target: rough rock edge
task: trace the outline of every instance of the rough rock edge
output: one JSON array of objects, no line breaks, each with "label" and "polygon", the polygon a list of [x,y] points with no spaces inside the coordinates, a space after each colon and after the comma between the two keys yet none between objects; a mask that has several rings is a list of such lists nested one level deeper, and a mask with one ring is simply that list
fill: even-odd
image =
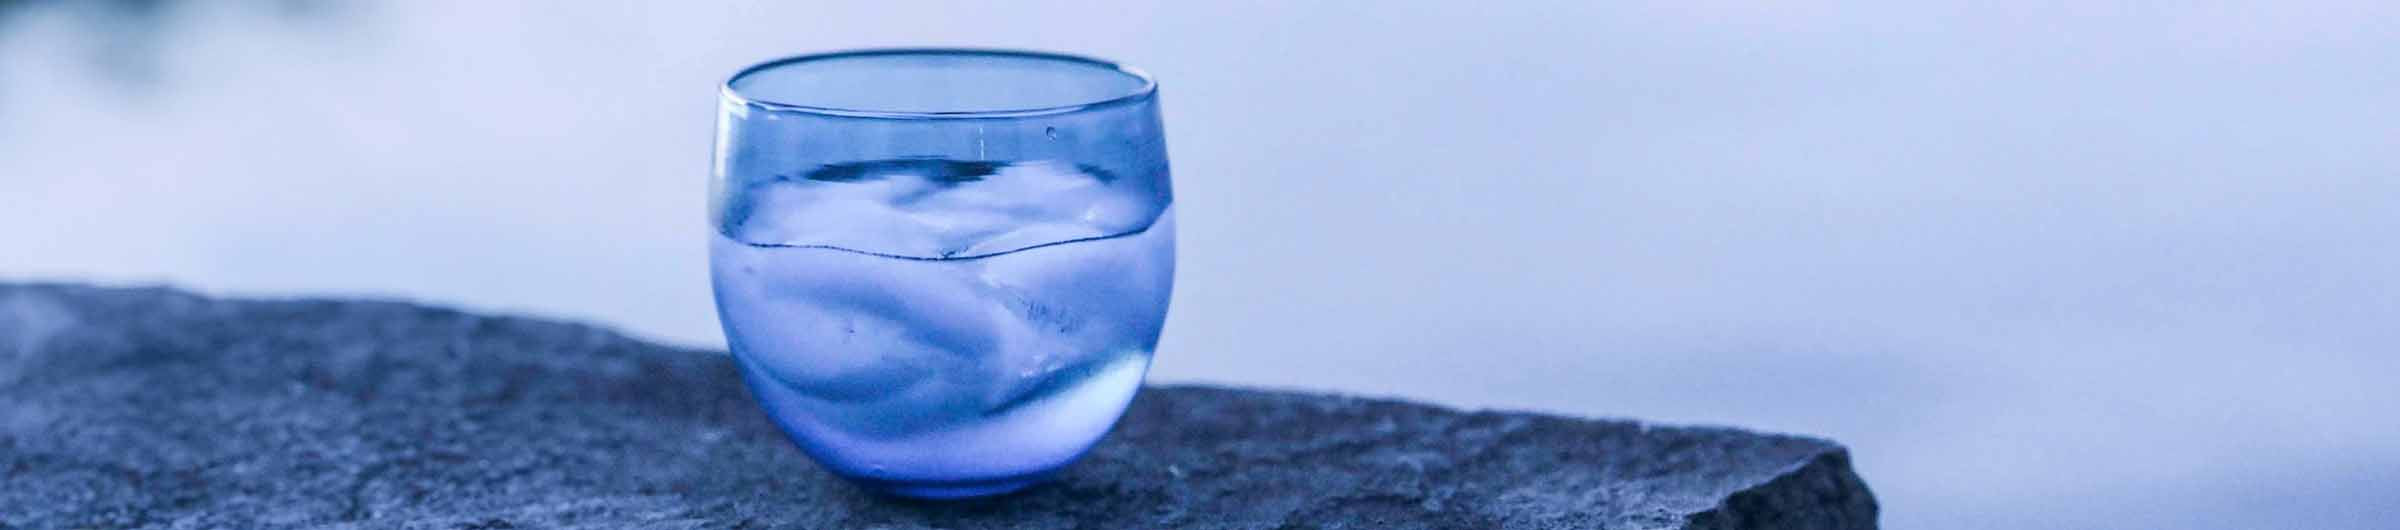
[{"label": "rough rock edge", "polygon": [[[1832,442],[1814,438],[1779,435],[1766,435],[1807,440],[1822,445],[1822,449],[1804,461],[1777,471],[1773,478],[1736,490],[1715,506],[1695,512],[1668,514],[1658,522],[1678,521],[1673,527],[1711,529],[1779,528],[1874,528],[1877,505],[1861,479],[1852,471],[1847,450]],[[318,298],[251,299],[247,298],[218,298],[167,287],[116,288],[47,283],[25,285],[0,282],[0,294],[37,293],[60,295],[94,291],[143,292],[186,300],[228,303],[326,301]],[[1288,399],[1322,400],[1360,405],[1379,405],[1423,408],[1456,415],[1544,416],[1548,414],[1506,410],[1460,409],[1390,398],[1287,390],[1271,391]],[[595,331],[612,339],[664,350],[694,351],[653,344],[602,327],[568,322],[566,326]],[[469,314],[408,301],[343,299],[335,302],[401,306],[437,312]],[[1628,422],[1647,429],[1745,431],[1729,428],[1664,425],[1644,422]],[[1169,385],[1167,386],[1250,394],[1253,390],[1205,385]],[[1313,528],[1318,526],[1291,520],[1303,514],[1287,514],[1283,528]],[[36,320],[13,323],[42,328],[46,323]],[[1623,422],[1627,420],[1589,419],[1584,421]],[[531,322],[552,322],[545,319],[526,319]],[[16,303],[17,296],[0,297]],[[515,317],[485,317],[516,320]],[[506,520],[492,520],[504,526]]]}]

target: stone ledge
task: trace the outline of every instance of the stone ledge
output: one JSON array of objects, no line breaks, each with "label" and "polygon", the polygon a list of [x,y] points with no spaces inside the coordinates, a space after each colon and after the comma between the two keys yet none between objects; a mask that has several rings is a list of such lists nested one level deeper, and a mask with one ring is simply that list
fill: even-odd
[{"label": "stone ledge", "polygon": [[899,501],[866,495],[815,468],[764,420],[723,354],[655,346],[589,326],[372,301],[211,299],[175,290],[0,284],[0,484],[0,528],[386,526],[441,528],[608,527],[993,528],[1875,528],[1876,504],[1838,444],[1802,437],[1505,412],[1468,412],[1391,400],[1197,386],[1147,387],[1110,438],[1056,483],[998,499],[953,503]]}]

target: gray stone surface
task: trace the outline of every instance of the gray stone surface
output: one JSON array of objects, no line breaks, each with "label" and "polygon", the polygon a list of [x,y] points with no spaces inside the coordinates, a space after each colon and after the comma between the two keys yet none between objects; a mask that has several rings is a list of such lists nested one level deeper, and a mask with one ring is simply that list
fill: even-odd
[{"label": "gray stone surface", "polygon": [[815,468],[762,418],[722,354],[654,346],[589,326],[465,313],[390,302],[215,300],[173,290],[0,284],[0,527],[291,527],[523,528],[569,526],[683,528],[1873,528],[1877,506],[1839,445],[1810,438],[1501,412],[1465,412],[1397,401],[1194,386],[1146,388],[1114,435],[1056,483],[996,499],[955,503],[906,502],[863,494]]}]

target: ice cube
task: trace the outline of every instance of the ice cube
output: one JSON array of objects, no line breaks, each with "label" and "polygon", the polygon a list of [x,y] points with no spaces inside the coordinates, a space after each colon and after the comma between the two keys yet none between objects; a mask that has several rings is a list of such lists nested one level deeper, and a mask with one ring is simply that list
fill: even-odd
[{"label": "ice cube", "polygon": [[1119,179],[1099,171],[1056,162],[973,162],[927,159],[902,159],[830,165],[799,174],[758,180],[729,196],[720,231],[734,240],[763,246],[835,248],[873,254],[928,259],[983,257],[1048,244],[1127,234],[1148,226],[1165,206],[1163,197],[1155,196],[1157,183]]},{"label": "ice cube", "polygon": [[938,372],[956,371],[974,363],[972,356],[999,346],[994,329],[1016,319],[983,299],[983,286],[972,277],[931,267],[888,267],[888,259],[846,252],[812,252],[799,259],[774,254],[775,249],[755,247],[719,238],[715,241],[714,257],[722,263],[715,279],[721,307],[742,307],[741,311],[722,311],[730,343],[743,347],[767,372],[805,394],[840,400],[875,399]]},{"label": "ice cube", "polygon": [[1106,362],[1126,352],[1147,352],[1153,350],[1163,321],[1155,318],[1127,318],[1122,312],[1137,308],[1164,307],[1170,293],[1173,268],[1173,212],[1168,208],[1147,230],[1132,235],[1069,245],[1046,246],[1012,253],[1000,258],[981,260],[978,278],[1008,311],[1015,325],[1001,325],[1003,355],[986,357],[1002,365],[988,368],[1005,381],[984,397],[986,407],[1004,408],[1043,391],[1046,381]]}]

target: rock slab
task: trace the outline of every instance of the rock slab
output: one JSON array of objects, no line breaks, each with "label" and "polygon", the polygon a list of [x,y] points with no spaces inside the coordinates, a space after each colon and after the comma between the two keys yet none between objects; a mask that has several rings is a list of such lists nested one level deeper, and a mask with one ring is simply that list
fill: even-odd
[{"label": "rock slab", "polygon": [[576,527],[703,528],[1705,528],[1874,529],[1878,507],[1840,445],[1812,438],[1506,412],[1468,412],[1391,400],[1195,386],[1147,387],[1110,438],[1055,483],[995,499],[948,503],[897,500],[862,493],[816,468],[763,418],[722,353],[656,346],[590,326],[373,301],[212,299],[171,289],[0,284],[0,528],[303,527],[507,528]]}]

